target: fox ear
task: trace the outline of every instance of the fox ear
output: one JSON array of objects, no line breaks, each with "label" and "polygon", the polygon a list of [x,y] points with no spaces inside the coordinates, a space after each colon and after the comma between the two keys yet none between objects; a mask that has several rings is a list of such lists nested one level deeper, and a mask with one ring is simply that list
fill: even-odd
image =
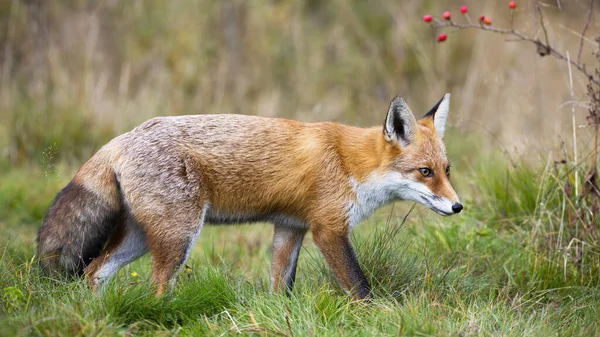
[{"label": "fox ear", "polygon": [[437,133],[440,137],[444,136],[446,120],[449,110],[450,93],[446,93],[438,103],[428,112],[422,118],[432,118],[435,129]]},{"label": "fox ear", "polygon": [[391,142],[398,142],[403,147],[407,146],[413,141],[416,130],[416,121],[412,112],[405,101],[397,95],[390,105],[386,118],[383,131],[386,141]]}]

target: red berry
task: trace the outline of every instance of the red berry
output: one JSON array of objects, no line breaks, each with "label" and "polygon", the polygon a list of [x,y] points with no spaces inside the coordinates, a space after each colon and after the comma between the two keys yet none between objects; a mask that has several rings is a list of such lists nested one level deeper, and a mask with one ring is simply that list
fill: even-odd
[{"label": "red berry", "polygon": [[483,22],[487,25],[491,25],[492,23],[492,18],[490,17],[485,17]]},{"label": "red berry", "polygon": [[479,21],[484,21],[485,17],[484,15],[480,15],[479,17]]},{"label": "red berry", "polygon": [[450,20],[451,18],[451,13],[449,11],[445,11],[442,16],[444,16],[442,17],[446,20]]},{"label": "red berry", "polygon": [[515,1],[510,1],[509,4],[508,3],[510,9],[514,9],[518,6],[517,5]]},{"label": "red berry", "polygon": [[468,7],[466,5],[462,5],[464,6],[461,6],[460,10],[462,14],[466,14],[468,11]]},{"label": "red berry", "polygon": [[447,34],[445,33],[441,33],[438,37],[438,42],[442,42],[446,40],[447,38]]},{"label": "red berry", "polygon": [[427,14],[423,16],[423,20],[426,22],[431,22],[433,18],[432,17],[431,15]]}]

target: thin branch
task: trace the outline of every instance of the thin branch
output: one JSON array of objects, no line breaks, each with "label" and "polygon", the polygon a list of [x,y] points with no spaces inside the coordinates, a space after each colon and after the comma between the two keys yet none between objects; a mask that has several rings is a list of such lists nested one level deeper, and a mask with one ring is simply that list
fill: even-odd
[{"label": "thin branch", "polygon": [[595,47],[596,43],[595,43],[594,39],[582,36],[581,33],[577,32],[570,28],[562,24],[559,24],[558,27],[559,27],[567,32],[568,32],[579,38],[583,38],[585,43],[586,42],[592,45],[592,47]]},{"label": "thin branch", "polygon": [[[540,24],[543,30],[545,36],[546,44],[542,47],[546,47],[545,48],[546,55],[550,53],[550,46],[548,34],[547,30],[544,23],[544,17],[538,2],[537,0],[535,5],[540,17]],[[543,45],[539,44],[538,43],[538,53],[542,56],[546,56],[541,54],[542,53],[539,49],[539,47]]]},{"label": "thin branch", "polygon": [[[577,147],[576,127],[575,110],[575,103],[571,104],[572,120],[573,145],[574,163],[578,162],[577,154],[578,156]],[[574,96],[574,92],[572,72],[570,62],[570,56],[567,50],[567,58],[569,62],[568,64],[569,76],[569,81],[571,101],[575,100]],[[579,195],[579,191],[578,187],[579,181],[579,171],[575,169],[575,197],[577,198]]]},{"label": "thin branch", "polygon": [[452,27],[460,29],[478,29],[516,37],[519,41],[526,41],[535,44],[538,48],[538,54],[541,56],[551,55],[558,59],[563,60],[568,62],[593,82],[600,85],[600,79],[587,71],[584,65],[574,60],[568,58],[561,52],[550,45],[549,42],[544,43],[537,38],[533,38],[524,34],[517,30],[500,28],[478,24],[460,24],[450,20],[448,21],[443,21],[435,20],[435,28]]},{"label": "thin branch", "polygon": [[510,19],[511,31],[514,31],[515,30],[514,25],[514,12],[512,9],[510,12]]},{"label": "thin branch", "polygon": [[584,37],[590,23],[593,11],[593,7],[595,0],[590,0],[590,6],[589,6],[587,19],[582,32],[581,35],[580,44],[577,59],[577,63],[580,63],[580,60],[583,47]]}]

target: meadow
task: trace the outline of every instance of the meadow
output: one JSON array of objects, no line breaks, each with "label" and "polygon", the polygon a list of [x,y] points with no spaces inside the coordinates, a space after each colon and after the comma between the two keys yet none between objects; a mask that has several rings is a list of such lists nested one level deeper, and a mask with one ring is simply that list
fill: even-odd
[{"label": "meadow", "polygon": [[[598,128],[594,126],[592,113],[599,105],[588,92],[588,79],[562,59],[538,56],[535,46],[481,30],[434,30],[421,19],[427,12],[439,18],[444,10],[451,10],[455,21],[464,22],[458,1],[231,1],[185,0],[174,2],[154,0],[121,2],[116,0],[63,2],[0,0],[0,232],[0,336],[220,336],[237,334],[267,336],[600,336],[600,231],[597,156]],[[306,121],[330,120],[361,126],[380,125],[392,96],[402,94],[417,114],[426,112],[445,92],[453,93],[446,142],[454,186],[466,207],[462,214],[445,218],[410,202],[397,202],[381,209],[355,229],[352,238],[361,265],[374,290],[372,303],[353,302],[339,287],[309,235],[300,254],[296,285],[290,297],[269,292],[271,225],[233,226],[206,226],[172,292],[155,298],[150,278],[150,258],[146,256],[123,269],[98,296],[83,279],[49,277],[41,273],[36,262],[35,236],[50,202],[84,162],[107,141],[153,116],[205,113],[238,113],[291,118]],[[600,18],[600,5],[589,10],[590,1],[523,1],[512,14],[504,1],[468,1],[470,20],[475,22],[480,13],[492,16],[493,26],[507,27],[512,19],[519,30],[538,37],[547,32],[553,47],[568,54],[597,76],[600,63],[591,53],[599,50],[600,22],[586,17]],[[440,31],[448,32],[448,41],[437,43]],[[585,39],[579,38],[586,25]]]}]

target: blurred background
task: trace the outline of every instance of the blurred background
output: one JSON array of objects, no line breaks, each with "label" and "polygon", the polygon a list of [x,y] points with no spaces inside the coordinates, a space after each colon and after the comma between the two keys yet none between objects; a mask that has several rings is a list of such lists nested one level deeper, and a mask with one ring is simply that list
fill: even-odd
[{"label": "blurred background", "polygon": [[[383,1],[343,0],[321,1],[232,0],[224,1],[192,0],[89,1],[0,0],[0,205],[0,228],[19,229],[30,243],[53,197],[73,176],[77,169],[107,141],[152,117],[162,115],[225,113],[286,117],[305,121],[331,120],[361,126],[381,125],[391,99],[398,94],[404,97],[418,116],[426,112],[446,92],[453,93],[446,141],[453,166],[455,188],[472,211],[480,210],[485,218],[540,217],[538,196],[556,201],[555,219],[564,219],[564,199],[560,188],[541,188],[549,181],[543,167],[562,160],[572,163],[587,159],[584,167],[573,164],[552,173],[551,181],[561,182],[565,195],[578,197],[589,167],[594,137],[593,128],[586,127],[589,101],[586,92],[587,78],[573,68],[573,98],[567,62],[551,57],[540,57],[532,43],[507,40],[507,36],[479,30],[436,29],[422,20],[425,13],[441,20],[442,11],[451,10],[455,22],[466,23],[468,19],[459,12],[460,5],[469,5],[469,19],[476,24],[481,13],[492,18],[494,27],[510,27],[511,13],[506,1]],[[542,10],[551,46],[577,59],[590,1],[520,1],[513,12],[515,28],[532,37],[543,36],[537,5]],[[597,47],[593,39],[600,35],[600,20],[591,20],[581,47],[581,60],[591,73],[599,64],[592,54]],[[445,43],[436,42],[441,32],[449,34]],[[527,175],[516,172],[521,165],[529,166]],[[600,3],[594,7],[593,18],[600,12]],[[574,200],[571,207],[577,211],[581,202]],[[396,210],[400,216],[405,211],[404,204]],[[573,147],[574,138],[578,144],[577,152]]]},{"label": "blurred background", "polygon": [[[571,98],[567,63],[551,57],[539,58],[532,43],[506,41],[506,36],[478,31],[456,31],[445,27],[449,40],[438,44],[438,33],[421,19],[427,12],[440,19],[442,11],[452,10],[456,22],[467,22],[459,11],[460,5],[467,4],[474,23],[480,14],[492,16],[494,26],[509,27],[510,12],[505,1],[382,1],[342,0],[322,1],[232,0],[224,1],[190,0],[89,1],[0,0],[0,168],[5,170],[19,165],[66,162],[79,166],[104,143],[154,115],[229,113],[284,117],[307,121],[333,120],[363,126],[381,124],[390,100],[397,94],[405,97],[416,114],[423,114],[446,92],[452,93],[450,122],[460,137],[448,141],[460,141],[465,134],[476,137],[484,150],[502,149],[516,155],[544,154],[560,148],[560,140],[572,141]],[[540,1],[552,45],[576,58],[589,4],[589,0],[553,1]],[[516,28],[534,37],[542,34],[534,0],[519,1],[514,20]],[[583,43],[582,62],[595,66],[593,38],[600,34],[599,20],[592,20]],[[575,69],[573,79],[575,101],[586,102],[586,79]],[[584,125],[587,111],[581,102],[575,108],[576,125]]]}]

